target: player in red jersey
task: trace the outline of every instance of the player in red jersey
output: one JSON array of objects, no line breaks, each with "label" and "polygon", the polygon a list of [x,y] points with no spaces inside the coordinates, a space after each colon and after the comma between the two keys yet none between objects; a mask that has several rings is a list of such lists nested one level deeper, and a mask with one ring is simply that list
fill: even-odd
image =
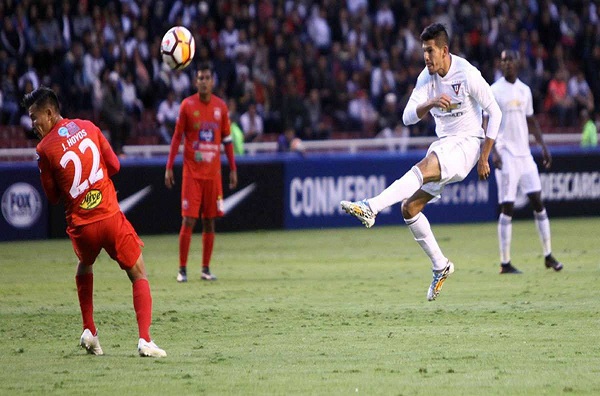
[{"label": "player in red jersey", "polygon": [[133,302],[139,329],[138,353],[142,356],[161,357],[166,356],[166,352],[158,347],[151,339],[149,331],[152,318],[152,299],[141,249],[143,243],[120,209],[111,176],[120,170],[119,160],[100,130],[91,121],[76,119],[65,119],[60,115],[58,98],[50,88],[41,87],[23,97],[23,104],[28,110],[34,131],[41,141],[36,148],[42,184],[50,203],[55,204],[62,200],[66,208],[67,231],[79,261],[75,277],[84,330],[79,343],[91,354],[103,355],[93,317],[93,265],[102,248],[125,270],[132,283],[133,293]]},{"label": "player in red jersey", "polygon": [[230,124],[227,106],[223,100],[212,94],[213,85],[212,70],[208,63],[203,63],[197,71],[196,82],[198,93],[188,97],[182,101],[171,145],[165,173],[165,185],[170,189],[175,183],[172,167],[183,136],[184,140],[183,170],[181,200],[182,225],[179,236],[179,272],[177,278],[178,282],[187,282],[187,262],[192,233],[198,217],[202,217],[202,269],[201,280],[217,280],[209,269],[215,234],[215,218],[223,216],[223,210],[220,148],[223,143],[230,168],[229,179],[229,188],[237,187],[237,174],[230,131]]}]

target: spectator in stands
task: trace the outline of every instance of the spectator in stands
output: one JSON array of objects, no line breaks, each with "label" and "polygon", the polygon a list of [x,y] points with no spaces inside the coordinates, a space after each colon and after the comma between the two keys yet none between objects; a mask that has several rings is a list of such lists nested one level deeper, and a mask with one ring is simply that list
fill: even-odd
[{"label": "spectator in stands", "polygon": [[590,112],[584,107],[580,112],[580,118],[582,122],[581,147],[597,147],[598,143],[598,133],[596,125],[593,118]]},{"label": "spectator in stands", "polygon": [[126,112],[124,107],[121,93],[119,89],[119,74],[114,71],[109,73],[108,82],[103,88],[102,104],[100,118],[106,125],[109,130],[110,136],[110,142],[115,152],[120,156],[124,156],[123,148],[130,133],[132,124]]},{"label": "spectator in stands", "polygon": [[16,59],[22,58],[25,54],[26,50],[26,41],[24,36],[20,30],[15,27],[9,15],[5,15],[3,21],[3,27],[0,33],[0,43],[10,57]]},{"label": "spectator in stands", "polygon": [[[385,95],[382,109],[377,119],[377,124],[378,132],[376,137],[381,138],[403,138],[402,143],[397,147],[400,152],[406,152],[408,148],[408,138],[410,134],[409,128],[403,125],[400,121],[398,114],[399,110],[397,96],[393,93],[389,93]],[[395,149],[395,145],[390,145],[389,150],[391,151]]]},{"label": "spectator in stands", "polygon": [[264,131],[263,119],[257,111],[256,103],[250,100],[247,111],[243,113],[240,117],[240,126],[243,132],[244,136],[244,142],[250,142],[260,140],[260,137],[263,135]]},{"label": "spectator in stands", "polygon": [[277,142],[277,152],[297,152],[302,154],[304,151],[304,146],[302,140],[296,136],[295,130],[293,126],[289,125],[284,128],[284,132],[279,135]]},{"label": "spectator in stands", "polygon": [[353,126],[359,130],[364,134],[368,136],[372,133],[378,116],[377,112],[369,100],[365,90],[358,90],[352,100],[350,100],[348,107],[348,114]]},{"label": "spectator in stands", "polygon": [[23,74],[19,77],[18,84],[19,90],[24,91],[25,82],[27,81],[31,82],[33,86],[33,90],[37,89],[40,85],[37,71],[34,66],[33,61],[33,56],[29,53],[27,53],[24,58],[25,66]]},{"label": "spectator in stands", "polygon": [[168,97],[159,104],[156,117],[159,127],[159,133],[162,139],[162,142],[166,144],[170,144],[179,112],[180,102],[175,100],[175,92],[171,89],[166,96]]},{"label": "spectator in stands", "polygon": [[141,101],[138,96],[137,91],[132,72],[126,71],[125,78],[120,81],[121,85],[121,92],[123,103],[125,110],[128,115],[133,117],[139,121],[143,112],[144,107]]},{"label": "spectator in stands", "polygon": [[41,26],[41,31],[46,41],[47,50],[51,58],[46,60],[54,63],[58,57],[64,53],[66,49],[63,45],[63,40],[59,28],[59,24],[57,18],[55,18],[54,7],[52,3],[48,3],[45,8],[45,14]]},{"label": "spectator in stands", "polygon": [[17,77],[17,65],[16,61],[9,61],[6,72],[2,77],[1,83],[0,85],[3,96],[2,113],[2,117],[0,117],[0,124],[15,125],[18,123],[19,113],[19,95]]},{"label": "spectator in stands", "polygon": [[170,25],[177,25],[190,26],[195,19],[197,18],[198,14],[198,3],[190,0],[178,0],[174,2],[168,16],[168,20]]},{"label": "spectator in stands", "polygon": [[559,124],[562,127],[568,126],[571,122],[573,117],[574,103],[573,98],[568,95],[567,87],[568,71],[564,68],[560,68],[549,82],[548,89],[544,104],[544,110],[556,116]]},{"label": "spectator in stands", "polygon": [[70,49],[74,39],[73,34],[73,17],[71,13],[71,5],[69,0],[63,0],[61,3],[61,7],[60,9],[61,13],[58,18],[58,22],[59,30],[61,34],[62,42],[62,46],[65,51],[67,51]]},{"label": "spectator in stands", "polygon": [[235,26],[235,21],[232,15],[228,15],[225,20],[225,28],[220,32],[219,37],[219,41],[220,45],[224,50],[225,56],[230,59],[234,59],[236,54],[236,48],[238,44],[239,33]]},{"label": "spectator in stands", "polygon": [[244,143],[244,134],[238,123],[235,121],[231,121],[231,125],[230,127],[233,147],[234,153],[237,156],[245,154]]},{"label": "spectator in stands", "polygon": [[307,134],[308,138],[314,140],[330,138],[331,131],[324,119],[321,103],[320,93],[318,89],[314,88],[310,90],[308,97],[305,100],[305,105],[308,113],[309,123]]},{"label": "spectator in stands", "polygon": [[[32,122],[27,109],[21,107],[19,123],[23,130],[27,132],[32,130]],[[23,94],[23,96],[31,93],[34,89],[32,82],[30,80],[26,80],[21,91]]]},{"label": "spectator in stands", "polygon": [[327,22],[326,17],[326,10],[324,6],[318,5],[314,5],[311,14],[312,14],[308,21],[307,31],[310,38],[321,53],[327,53],[331,45],[331,28]]},{"label": "spectator in stands", "polygon": [[100,80],[100,75],[102,71],[106,66],[104,58],[102,57],[101,48],[98,43],[94,43],[90,50],[90,52],[83,55],[83,63],[84,83],[91,88],[95,84],[97,84]]},{"label": "spectator in stands", "polygon": [[77,14],[73,17],[72,21],[73,27],[73,33],[74,39],[82,40],[85,32],[90,32],[93,28],[93,24],[92,19],[88,11],[88,1],[79,1],[77,7]]},{"label": "spectator in stands", "polygon": [[395,90],[395,79],[393,71],[390,68],[390,62],[386,55],[380,61],[379,66],[374,68],[371,75],[371,95],[372,99],[376,105],[380,103],[384,95]]},{"label": "spectator in stands", "polygon": [[588,113],[593,111],[594,107],[594,98],[591,90],[585,78],[583,71],[581,69],[576,71],[574,75],[568,80],[568,95],[574,100],[577,112],[579,113],[582,109],[588,110]]},{"label": "spectator in stands", "polygon": [[281,99],[282,103],[281,110],[281,120],[293,128],[298,136],[305,136],[306,130],[309,125],[308,114],[304,101],[297,91],[295,82],[292,78],[288,78],[286,86],[287,90],[286,94]]},{"label": "spectator in stands", "polygon": [[178,70],[171,72],[170,79],[170,88],[175,92],[176,100],[180,101],[185,97],[189,95],[191,88],[191,81],[189,76],[186,70]]}]

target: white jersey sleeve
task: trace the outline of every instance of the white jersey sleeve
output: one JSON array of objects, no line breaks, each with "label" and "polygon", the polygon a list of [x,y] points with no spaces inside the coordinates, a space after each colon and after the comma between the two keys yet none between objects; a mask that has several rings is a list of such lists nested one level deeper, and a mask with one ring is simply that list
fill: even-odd
[{"label": "white jersey sleeve", "polygon": [[417,114],[417,107],[429,100],[428,91],[428,83],[431,78],[425,68],[418,77],[415,87],[410,96],[407,104],[403,112],[403,123],[406,125],[411,125],[416,124],[420,120]]}]

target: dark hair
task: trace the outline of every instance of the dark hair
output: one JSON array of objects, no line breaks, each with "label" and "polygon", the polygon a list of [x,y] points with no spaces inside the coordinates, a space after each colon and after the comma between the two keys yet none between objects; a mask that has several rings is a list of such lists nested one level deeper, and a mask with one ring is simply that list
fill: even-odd
[{"label": "dark hair", "polygon": [[39,88],[25,95],[22,100],[22,106],[27,109],[33,105],[44,106],[48,105],[52,107],[58,112],[60,107],[59,101],[57,96],[53,90],[49,88],[44,86],[40,86]]},{"label": "dark hair", "polygon": [[425,28],[421,34],[419,38],[423,41],[435,40],[436,45],[439,47],[443,47],[444,45],[448,45],[449,39],[447,31],[444,25],[440,23],[433,23]]},{"label": "dark hair", "polygon": [[501,52],[501,59],[503,53],[505,57],[510,58],[515,61],[519,60],[519,54],[517,51],[510,49],[506,49]]},{"label": "dark hair", "polygon": [[211,63],[207,61],[200,62],[197,68],[197,71],[205,71],[207,70],[211,72],[212,75],[213,70],[212,65]]}]

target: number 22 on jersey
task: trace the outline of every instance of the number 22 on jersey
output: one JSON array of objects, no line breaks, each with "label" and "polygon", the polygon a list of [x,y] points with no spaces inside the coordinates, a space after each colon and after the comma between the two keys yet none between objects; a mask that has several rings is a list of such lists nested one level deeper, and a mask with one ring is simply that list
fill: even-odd
[{"label": "number 22 on jersey", "polygon": [[82,180],[83,167],[80,156],[74,151],[68,151],[60,158],[60,164],[65,170],[71,161],[74,167],[74,174],[72,184],[69,192],[72,198],[76,198],[88,189],[91,185],[100,180],[103,179],[104,175],[103,169],[100,168],[100,153],[98,148],[94,142],[89,138],[84,138],[79,144],[77,148],[82,155],[90,148],[92,155],[92,167],[89,174]]}]

